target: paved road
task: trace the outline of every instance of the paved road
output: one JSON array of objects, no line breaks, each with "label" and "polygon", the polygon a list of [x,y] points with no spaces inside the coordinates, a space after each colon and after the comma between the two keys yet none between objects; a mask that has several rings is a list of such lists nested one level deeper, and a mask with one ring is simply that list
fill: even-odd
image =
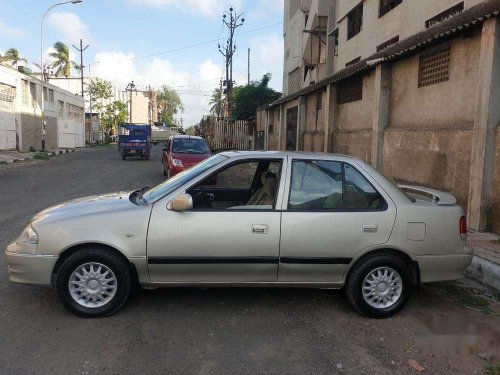
[{"label": "paved road", "polygon": [[[495,347],[499,348],[499,318],[462,308],[458,302],[456,285],[425,286],[416,291],[408,307],[395,318],[384,320],[370,320],[355,314],[339,292],[322,290],[280,289],[173,289],[142,291],[115,316],[103,319],[91,320],[77,318],[65,311],[59,302],[55,290],[17,285],[9,283],[2,251],[0,258],[0,374],[121,374],[126,373],[165,374],[416,374],[407,362],[413,359],[426,368],[426,374],[465,374],[480,373],[483,363],[476,353],[492,353]],[[19,166],[0,169],[0,249],[21,232],[33,214],[52,204],[77,197],[150,185],[162,181],[160,166],[160,146],[156,146],[151,161],[137,160],[122,161],[114,148],[83,150],[58,158]],[[467,340],[459,333],[471,332]],[[429,336],[433,330],[444,335]]]}]

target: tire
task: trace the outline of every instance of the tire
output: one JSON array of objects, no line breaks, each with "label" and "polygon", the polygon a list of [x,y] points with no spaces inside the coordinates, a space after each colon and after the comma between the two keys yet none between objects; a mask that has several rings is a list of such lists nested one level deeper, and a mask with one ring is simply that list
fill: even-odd
[{"label": "tire", "polygon": [[[350,272],[348,278],[345,288],[346,297],[354,308],[359,312],[370,317],[380,319],[392,316],[401,310],[405,305],[410,295],[411,279],[411,271],[403,260],[399,257],[389,254],[378,254],[370,256],[356,264]],[[365,296],[363,292],[363,288],[367,294],[372,292],[373,296]],[[389,298],[386,302],[379,298]],[[374,277],[380,274],[380,279]],[[391,276],[390,270],[395,271]],[[384,271],[386,271],[386,275],[384,281]],[[369,302],[368,300],[374,298]]]},{"label": "tire", "polygon": [[[109,250],[97,247],[89,247],[81,250],[71,255],[61,264],[56,277],[56,285],[59,296],[65,308],[74,314],[82,317],[93,318],[109,316],[122,308],[129,298],[133,290],[133,277],[128,262],[120,256]],[[114,280],[101,283],[94,276],[101,275],[101,279]],[[79,291],[85,288],[86,296]],[[99,301],[99,293],[103,292],[101,299]],[[85,286],[75,285],[82,282]],[[88,273],[83,272],[82,266]],[[88,279],[83,280],[82,275]]]},{"label": "tire", "polygon": [[122,160],[126,160],[126,157],[123,153],[121,157],[122,157]]},{"label": "tire", "polygon": [[150,160],[150,154],[148,153],[145,158],[146,160]]}]

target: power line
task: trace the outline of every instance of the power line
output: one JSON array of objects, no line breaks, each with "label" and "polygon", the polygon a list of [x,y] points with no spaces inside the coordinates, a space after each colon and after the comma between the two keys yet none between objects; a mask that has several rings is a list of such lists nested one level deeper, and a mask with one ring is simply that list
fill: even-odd
[{"label": "power line", "polygon": [[[163,51],[152,53],[145,55],[128,58],[113,61],[116,63],[125,61],[129,61],[143,59],[157,56],[169,53],[176,52],[197,47],[207,44],[218,42],[219,39],[212,39],[185,46]],[[277,26],[282,24],[282,22],[278,22],[273,24],[258,28],[239,33],[239,35],[243,35],[270,28]],[[98,64],[99,62],[94,63]]]}]

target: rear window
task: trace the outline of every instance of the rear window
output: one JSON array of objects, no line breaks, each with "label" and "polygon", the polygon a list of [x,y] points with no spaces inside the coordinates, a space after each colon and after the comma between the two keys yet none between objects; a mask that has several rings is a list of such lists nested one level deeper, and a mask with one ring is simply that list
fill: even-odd
[{"label": "rear window", "polygon": [[179,138],[173,140],[173,145],[172,152],[175,153],[198,154],[207,154],[211,152],[206,142],[202,139]]}]

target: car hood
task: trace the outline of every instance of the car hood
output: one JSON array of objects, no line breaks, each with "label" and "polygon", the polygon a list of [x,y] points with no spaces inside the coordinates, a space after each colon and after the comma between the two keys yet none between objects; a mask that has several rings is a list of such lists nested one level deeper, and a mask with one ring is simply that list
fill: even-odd
[{"label": "car hood", "polygon": [[172,153],[172,158],[180,160],[183,164],[185,166],[191,166],[196,164],[210,157],[212,155],[208,154],[188,154],[176,153]]},{"label": "car hood", "polygon": [[111,211],[124,211],[132,209],[134,207],[139,207],[132,203],[129,199],[131,192],[118,192],[85,197],[72,200],[52,206],[40,212],[33,218],[32,223],[35,225],[42,222],[47,222],[66,219],[74,217],[79,217],[98,214],[102,212],[108,213]]}]

